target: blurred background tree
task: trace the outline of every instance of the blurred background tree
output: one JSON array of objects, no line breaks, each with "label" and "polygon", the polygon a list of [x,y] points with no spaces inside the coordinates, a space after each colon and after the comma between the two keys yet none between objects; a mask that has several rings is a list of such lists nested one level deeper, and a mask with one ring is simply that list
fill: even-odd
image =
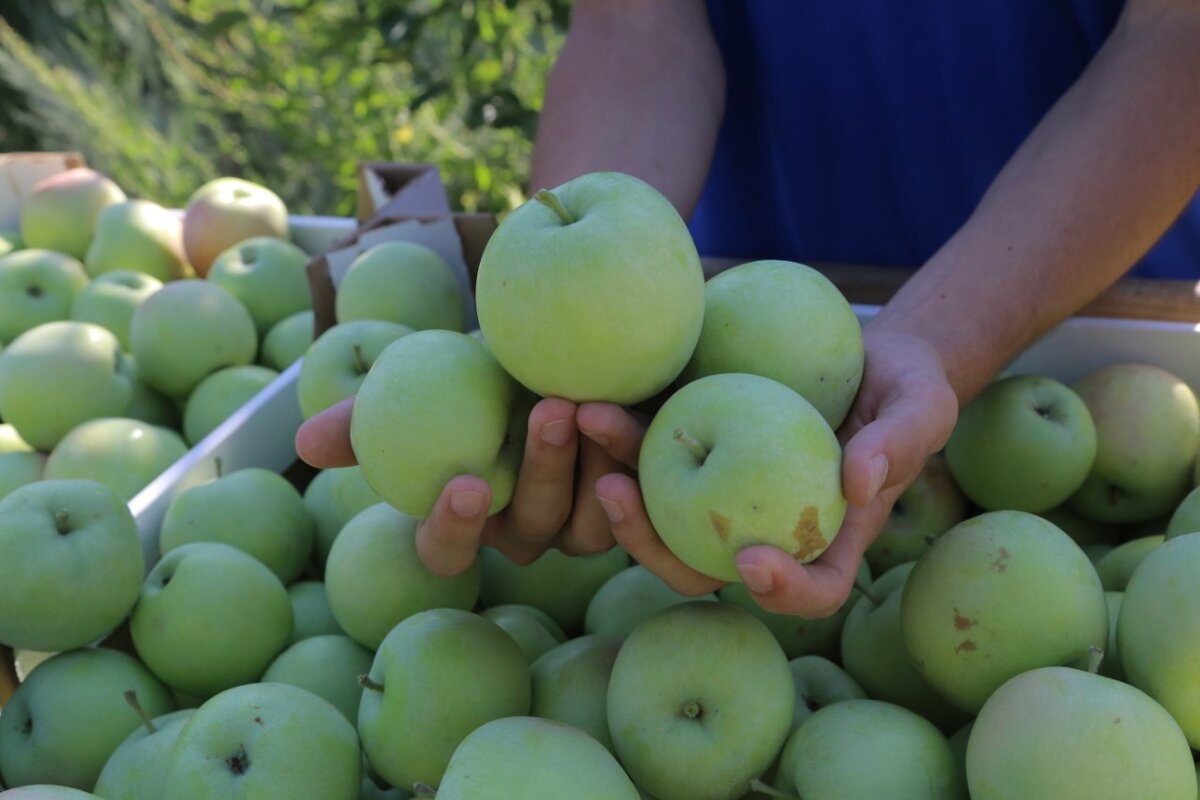
[{"label": "blurred background tree", "polygon": [[571,0],[61,0],[3,0],[0,4],[0,150],[77,150],[131,194],[180,207],[195,188],[214,176],[236,175],[263,183],[280,194],[294,213],[349,215],[354,212],[355,166],[361,159],[437,163],[456,209],[501,212],[521,203],[546,75],[563,40]]}]

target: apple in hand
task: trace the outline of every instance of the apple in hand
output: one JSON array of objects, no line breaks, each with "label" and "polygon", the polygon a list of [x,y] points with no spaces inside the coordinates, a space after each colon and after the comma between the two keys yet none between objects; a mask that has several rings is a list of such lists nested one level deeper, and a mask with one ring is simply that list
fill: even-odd
[{"label": "apple in hand", "polygon": [[161,796],[170,753],[182,728],[194,713],[194,709],[182,709],[151,719],[142,708],[135,692],[127,692],[126,699],[135,705],[135,709],[142,717],[142,723],[117,748],[105,764],[96,782],[95,794],[108,800],[158,800]]},{"label": "apple in hand", "polygon": [[918,559],[929,547],[928,537],[938,537],[965,518],[966,512],[966,500],[956,485],[941,455],[935,455],[928,460],[916,479],[901,495],[894,504],[883,529],[865,553],[866,560],[875,574],[881,574],[901,564]]},{"label": "apple in hand", "polygon": [[298,376],[297,389],[302,414],[307,419],[340,401],[356,394],[376,359],[387,346],[413,331],[405,326],[377,320],[359,320],[335,326],[327,330],[308,348]]},{"label": "apple in hand", "polygon": [[311,309],[312,299],[305,269],[310,257],[297,246],[283,239],[266,237],[255,237],[235,244],[216,258],[206,275],[207,280],[224,288],[247,308],[255,323],[260,337],[265,336],[274,325],[290,315]]},{"label": "apple in hand", "polygon": [[76,259],[83,259],[93,236],[98,214],[109,205],[126,201],[126,195],[112,180],[97,171],[83,167],[77,167],[45,178],[34,185],[33,191],[21,204],[21,235],[26,247],[47,249],[66,254]]},{"label": "apple in hand", "polygon": [[344,635],[344,631],[337,622],[328,601],[324,583],[319,581],[298,581],[287,588],[293,611],[293,627],[289,645],[293,645],[304,639],[322,635]]},{"label": "apple in hand", "polygon": [[130,200],[106,206],[96,217],[95,232],[84,259],[87,270],[93,277],[115,270],[136,270],[148,274],[164,283],[189,276],[192,272],[182,247],[182,224],[177,215],[157,204],[144,200]]},{"label": "apple in hand", "polygon": [[532,694],[531,715],[572,725],[589,734],[609,750],[613,747],[607,719],[607,694],[612,668],[620,648],[619,641],[588,635],[565,642],[542,655],[531,665]]},{"label": "apple in hand", "polygon": [[853,699],[867,699],[867,693],[846,671],[831,661],[820,656],[802,656],[789,662],[796,692],[791,730],[792,732],[821,708],[840,702]]},{"label": "apple in hand", "polygon": [[195,191],[186,205],[182,226],[183,243],[189,260],[201,276],[206,275],[212,263],[222,253],[246,239],[262,236],[287,239],[289,235],[288,213],[285,204],[274,192],[260,185],[239,178],[225,177],[208,182]]},{"label": "apple in hand", "polygon": [[513,638],[531,665],[542,655],[566,641],[566,636],[556,622],[544,612],[530,606],[514,605],[502,605],[492,607],[483,611],[482,616],[494,622]]},{"label": "apple in hand", "polygon": [[373,246],[358,256],[351,264],[337,289],[336,300],[336,318],[340,322],[362,319],[377,319],[399,323],[415,330],[442,329],[462,332],[465,318],[463,294],[454,271],[449,264],[430,248],[413,242],[389,241]]},{"label": "apple in hand", "polygon": [[310,310],[291,314],[273,325],[263,338],[260,355],[260,361],[264,366],[281,372],[293,363],[303,357],[313,342],[314,324],[314,313]]},{"label": "apple in hand", "polygon": [[75,258],[47,250],[28,249],[0,257],[0,343],[11,342],[26,331],[45,323],[68,319],[75,299],[87,285],[88,277],[81,264]]},{"label": "apple in hand", "polygon": [[704,315],[704,278],[696,248],[686,225],[669,201],[651,186],[634,177],[613,171],[582,175],[553,190],[543,190],[507,216],[489,240],[482,256],[475,291],[481,331],[504,369],[534,393],[577,401],[601,401],[631,405],[658,394],[680,374],[697,345]]},{"label": "apple in hand", "polygon": [[366,482],[357,466],[323,470],[314,477],[305,490],[303,499],[313,518],[315,526],[313,564],[323,573],[333,543],[346,523],[360,512],[383,501]]},{"label": "apple in hand", "polygon": [[373,659],[373,653],[344,635],[323,635],[308,638],[293,644],[273,661],[262,677],[262,681],[289,684],[309,691],[334,705],[352,725],[356,722],[362,690],[358,683],[358,677],[369,672]]},{"label": "apple in hand", "polygon": [[188,396],[183,415],[183,432],[188,442],[193,445],[198,443],[234,413],[269,385],[279,374],[274,370],[255,365],[241,365],[221,369],[204,378]]},{"label": "apple in hand", "polygon": [[717,600],[716,596],[712,594],[694,598],[680,594],[671,589],[663,580],[639,564],[628,568],[609,579],[594,596],[589,604],[583,628],[587,634],[622,640],[644,620],[669,607],[693,600]]},{"label": "apple in hand", "polygon": [[99,275],[79,292],[70,308],[70,319],[101,325],[117,337],[123,351],[130,352],[130,326],[134,312],[145,299],[162,287],[162,281],[144,273],[126,270],[119,270]]},{"label": "apple in hand", "polygon": [[126,418],[104,418],[87,421],[72,430],[54,448],[46,461],[44,475],[48,479],[65,480],[80,479],[94,481],[112,487],[124,500],[129,501],[159,475],[187,453],[187,447],[178,434],[169,429]]}]

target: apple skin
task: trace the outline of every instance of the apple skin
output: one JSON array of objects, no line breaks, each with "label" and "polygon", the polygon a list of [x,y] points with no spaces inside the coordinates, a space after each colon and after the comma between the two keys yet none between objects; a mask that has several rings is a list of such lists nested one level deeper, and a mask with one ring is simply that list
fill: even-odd
[{"label": "apple skin", "polygon": [[1123,592],[1106,591],[1105,596],[1109,617],[1109,628],[1108,643],[1098,670],[1098,674],[1120,681],[1126,680],[1121,660],[1117,633],[1120,609],[1123,599]]},{"label": "apple skin", "polygon": [[948,700],[969,713],[977,713],[991,693],[1012,676],[1044,665],[1086,665],[1090,648],[1104,648],[1108,630],[1108,612],[1100,579],[1087,557],[1067,535],[1040,517],[1021,511],[988,512],[963,522],[944,535],[914,566],[901,595],[901,622],[905,645],[918,671]]},{"label": "apple skin", "polygon": [[0,454],[0,499],[4,498],[20,487],[33,483],[42,479],[47,456],[36,452],[9,452]]},{"label": "apple skin", "polygon": [[19,488],[0,501],[0,643],[17,648],[54,652],[80,647],[107,635],[121,623],[136,601],[144,570],[144,560],[135,522],[125,502],[109,487],[86,481],[41,481]]},{"label": "apple skin", "polygon": [[[668,200],[647,183],[622,173],[604,172],[584,175],[530,200],[509,214],[490,238],[482,256],[476,286],[476,301],[481,330],[501,366],[537,395],[562,397],[576,402],[601,401],[630,405],[656,395],[676,378],[690,359],[700,335],[704,311],[704,279],[697,251],[685,223]],[[550,206],[560,205],[569,222]]]},{"label": "apple skin", "polygon": [[542,655],[566,641],[566,636],[554,620],[543,612],[530,606],[512,605],[501,605],[484,610],[481,615],[494,622],[513,638],[531,665]]},{"label": "apple skin", "polygon": [[88,798],[96,798],[97,795],[68,787],[53,785],[38,784],[19,787],[7,790],[4,794],[5,800],[84,800]]},{"label": "apple skin", "polygon": [[207,280],[224,288],[246,307],[255,323],[260,337],[265,336],[272,327],[290,315],[312,309],[312,298],[305,269],[310,257],[297,246],[283,239],[266,237],[254,237],[232,246],[213,261],[206,275]]},{"label": "apple skin", "polygon": [[168,396],[185,399],[207,375],[221,368],[253,363],[257,350],[257,338],[253,321],[244,306],[221,287],[201,280],[192,279],[170,283],[146,299],[133,314],[130,331],[132,352],[137,362],[139,373],[145,381]]},{"label": "apple skin", "polygon": [[372,652],[343,635],[323,635],[308,638],[292,645],[274,660],[263,675],[262,681],[289,684],[309,691],[334,705],[351,724],[355,724],[362,690],[357,681],[359,675],[367,674],[374,657]]},{"label": "apple skin", "polygon": [[45,178],[34,185],[33,191],[21,204],[21,237],[27,247],[52,250],[66,254],[76,259],[83,259],[94,234],[97,216],[106,206],[126,201],[126,195],[112,180],[100,173],[86,167],[77,167]]},{"label": "apple skin", "polygon": [[763,624],[743,610],[722,603],[696,602],[673,606],[642,623],[623,643],[610,678],[607,708],[609,725],[616,753],[638,786],[662,800],[733,800],[748,792],[751,780],[767,771],[786,739],[792,721],[795,687],[785,654]]},{"label": "apple skin", "polygon": [[142,200],[130,200],[106,206],[96,217],[95,232],[84,259],[87,272],[94,277],[111,271],[134,269],[148,274],[164,283],[192,276],[193,272],[183,251],[182,242],[182,222],[174,213],[153,202]]},{"label": "apple skin", "polygon": [[330,703],[303,689],[279,683],[255,683],[229,689],[205,702],[184,726],[171,753],[161,800],[201,800],[219,797],[235,797],[244,800],[309,797],[325,800],[357,800],[361,781],[362,761],[355,728]]},{"label": "apple skin", "polygon": [[955,483],[941,455],[935,455],[928,460],[916,479],[901,495],[894,504],[882,531],[864,554],[873,572],[880,575],[901,564],[916,560],[929,548],[928,537],[939,537],[966,517],[966,500]]},{"label": "apple skin", "polygon": [[264,366],[281,372],[293,363],[303,357],[313,342],[314,324],[314,313],[309,310],[289,315],[275,324],[262,339],[260,361]]},{"label": "apple skin", "polygon": [[1194,749],[1200,748],[1200,688],[1197,684],[1195,665],[1200,655],[1200,594],[1196,589],[1195,577],[1200,566],[1200,534],[1187,534],[1167,541],[1147,555],[1130,579],[1121,603],[1117,628],[1117,642],[1127,682],[1147,693],[1173,716]]},{"label": "apple skin", "polygon": [[336,318],[340,322],[362,319],[378,319],[402,324],[415,330],[442,329],[462,332],[465,320],[463,296],[453,269],[433,250],[417,243],[402,241],[389,241],[373,246],[358,256],[350,265],[337,290],[336,299]]},{"label": "apple skin", "polygon": [[177,433],[169,429],[126,418],[102,418],[88,421],[73,429],[53,449],[45,463],[44,478],[59,480],[91,480],[110,486],[125,500],[129,501],[159,475],[187,453],[187,446]]},{"label": "apple skin", "polygon": [[1069,502],[1072,508],[1086,517],[1105,523],[1141,522],[1172,512],[1192,487],[1193,470],[1200,442],[1200,408],[1191,389],[1180,378],[1158,367],[1141,364],[1119,364],[1099,369],[1080,380],[1074,387],[1091,412],[1097,431],[1098,451],[1089,478]]},{"label": "apple skin", "polygon": [[136,360],[131,356],[125,356],[121,361],[120,369],[130,382],[131,392],[129,401],[122,416],[178,431],[180,426],[180,408],[178,402],[164,395],[142,380],[136,365]]},{"label": "apple skin", "polygon": [[363,510],[382,501],[376,492],[368,486],[358,466],[325,469],[317,474],[306,488],[303,497],[315,524],[313,563],[319,572],[323,573],[333,543],[346,523]]},{"label": "apple skin", "polygon": [[94,790],[95,794],[108,800],[158,800],[164,789],[163,783],[170,753],[181,729],[194,713],[194,709],[181,709],[153,719],[154,732],[148,731],[144,724],[135,729],[118,747],[107,761],[96,782]]},{"label": "apple skin", "polygon": [[509,505],[525,444],[525,428],[532,402],[492,356],[487,346],[464,334],[441,330],[423,330],[404,336],[387,347],[375,361],[359,389],[351,416],[350,439],[366,482],[390,505],[421,520],[428,517],[447,482],[460,474],[473,474],[485,480],[493,491],[488,514],[495,514]]},{"label": "apple skin", "polygon": [[30,452],[35,451],[33,447],[23,440],[17,432],[15,427],[7,423],[0,423],[0,455],[15,452]]},{"label": "apple skin", "polygon": [[263,236],[285,239],[289,237],[288,209],[278,195],[263,186],[239,178],[225,177],[208,182],[195,191],[187,203],[182,224],[182,240],[188,258],[201,276],[205,276],[214,260],[223,252],[249,238]]},{"label": "apple skin", "polygon": [[45,323],[68,319],[74,302],[87,285],[88,277],[81,264],[72,257],[48,250],[28,249],[0,257],[0,343],[11,342],[23,333]]},{"label": "apple skin", "polygon": [[867,693],[846,671],[831,661],[820,656],[802,656],[789,662],[796,691],[791,732],[795,730],[818,710],[834,703],[854,699],[867,699]]},{"label": "apple skin", "polygon": [[[754,375],[724,374],[703,377],[683,387],[668,399],[648,427],[639,455],[639,478],[648,515],[666,546],[684,563],[705,575],[730,582],[741,582],[733,557],[744,547],[766,544],[780,548],[804,564],[814,560],[829,546],[840,527],[847,506],[841,490],[842,451],[835,435],[815,408],[796,392],[773,380]],[[679,436],[690,437],[705,453],[698,453]]]},{"label": "apple skin", "polygon": [[413,332],[409,328],[393,323],[374,320],[359,320],[335,326],[324,332],[308,349],[298,377],[297,388],[302,415],[307,419],[342,400],[357,394],[368,371],[384,349],[398,339]]},{"label": "apple skin", "polygon": [[136,271],[118,270],[98,276],[80,291],[70,308],[70,318],[77,321],[90,322],[106,328],[116,336],[124,353],[131,350],[129,331],[132,317],[137,307],[148,297],[164,285],[154,277]]},{"label": "apple skin", "polygon": [[588,634],[614,639],[624,639],[644,620],[669,607],[694,600],[716,601],[717,597],[713,593],[693,598],[675,592],[660,578],[639,564],[628,568],[610,578],[597,592],[589,603],[583,629]]},{"label": "apple skin", "polygon": [[199,383],[188,397],[183,414],[183,432],[188,442],[193,445],[197,444],[235,412],[268,386],[280,374],[274,370],[255,365],[242,365],[221,369],[207,376]]},{"label": "apple skin", "polygon": [[1164,543],[1164,535],[1144,537],[1125,542],[1106,554],[1097,561],[1095,567],[1106,591],[1123,592],[1135,571],[1149,554]]},{"label": "apple skin", "polygon": [[348,522],[334,543],[326,565],[325,588],[330,607],[338,623],[352,639],[375,651],[398,623],[422,611],[441,607],[468,610],[473,608],[479,595],[480,571],[476,564],[454,577],[442,577],[427,570],[419,558],[416,546],[417,521],[382,502],[361,512]]},{"label": "apple skin", "polygon": [[344,635],[344,631],[334,617],[326,595],[324,583],[319,581],[298,581],[287,588],[293,611],[293,628],[289,646],[305,639],[323,635]]},{"label": "apple skin", "polygon": [[530,714],[571,725],[587,733],[611,751],[613,747],[607,719],[607,694],[612,668],[620,648],[619,641],[589,635],[567,641],[542,655],[531,665],[532,697]]},{"label": "apple skin", "polygon": [[565,724],[534,717],[512,717],[488,722],[469,735],[455,751],[436,795],[443,800],[485,800],[522,797],[567,798],[574,800],[638,800],[639,793],[620,765],[610,753],[584,732]]},{"label": "apple skin", "polygon": [[1192,800],[1197,790],[1192,756],[1183,734],[1168,714],[1143,692],[1118,681],[1067,667],[1045,667],[1018,675],[1001,686],[981,710],[971,732],[967,750],[967,776],[972,800],[1023,800],[1027,798],[1055,798],[1059,800],[1086,800],[1099,797]]},{"label": "apple skin", "polygon": [[1190,533],[1200,531],[1200,489],[1192,489],[1176,508],[1169,521],[1164,538],[1169,539]]},{"label": "apple skin", "polygon": [[66,651],[42,663],[20,684],[4,708],[0,723],[0,768],[7,786],[46,783],[91,790],[109,757],[141,721],[122,693],[134,690],[145,712],[153,718],[174,710],[175,705],[167,689],[139,662],[123,652],[101,648]]},{"label": "apple skin", "polygon": [[257,680],[288,642],[292,627],[292,608],[287,592],[274,574],[258,560],[229,545],[213,542],[190,543],[165,554],[147,576],[130,620],[130,632],[138,655],[151,671],[172,688],[203,699],[234,686]]},{"label": "apple skin", "polygon": [[963,408],[945,450],[946,463],[958,486],[974,503],[986,510],[1017,510],[1035,513],[1046,511],[1063,503],[1082,486],[1091,469],[1097,450],[1097,432],[1087,406],[1069,387],[1051,378],[1035,376],[1008,376],[993,383]]},{"label": "apple skin", "polygon": [[[368,677],[383,690],[365,688],[358,713],[358,731],[372,768],[387,782],[396,786],[411,786],[417,782],[438,786],[454,751],[471,732],[490,720],[527,714],[530,706],[529,664],[514,641],[490,620],[463,610],[443,608],[418,612],[394,627],[378,648]],[[410,691],[411,686],[421,686],[421,691]]]}]

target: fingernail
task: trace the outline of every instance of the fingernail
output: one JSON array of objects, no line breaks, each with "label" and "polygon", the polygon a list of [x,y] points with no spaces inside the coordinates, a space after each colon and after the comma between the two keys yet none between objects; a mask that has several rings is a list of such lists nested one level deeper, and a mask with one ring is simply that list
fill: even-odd
[{"label": "fingernail", "polygon": [[736,567],[744,583],[751,592],[757,594],[769,594],[773,588],[774,583],[772,574],[769,569],[758,565],[748,564]]},{"label": "fingernail", "polygon": [[581,429],[586,436],[600,446],[608,446],[611,440],[606,436],[602,434],[590,431],[585,429]]},{"label": "fingernail", "polygon": [[566,444],[573,432],[570,420],[557,420],[542,425],[540,431],[540,437],[545,443],[555,447],[560,447]]},{"label": "fingernail", "polygon": [[625,517],[624,511],[620,504],[614,501],[601,498],[598,499],[611,523],[616,524],[622,522]]},{"label": "fingernail", "polygon": [[483,510],[484,498],[481,493],[472,491],[460,491],[452,494],[450,498],[450,506],[455,515],[461,518],[467,519],[475,517]]},{"label": "fingernail", "polygon": [[868,501],[872,501],[878,494],[882,488],[886,480],[889,469],[889,463],[887,457],[881,453],[872,458],[870,463],[871,473],[871,480],[868,497]]}]

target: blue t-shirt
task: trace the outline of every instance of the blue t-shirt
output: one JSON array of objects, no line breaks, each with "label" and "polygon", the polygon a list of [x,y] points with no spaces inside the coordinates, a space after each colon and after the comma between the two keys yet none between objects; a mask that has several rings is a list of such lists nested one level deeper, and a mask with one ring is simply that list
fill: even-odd
[{"label": "blue t-shirt", "polygon": [[[728,93],[726,111],[707,185],[690,225],[702,255],[919,266],[965,222],[994,178],[1045,113],[1077,79],[1111,31],[1123,5],[1121,0],[708,0],[712,28],[724,56]],[[1195,199],[1181,217],[1133,273],[1157,277],[1200,276],[1200,199]]]}]

